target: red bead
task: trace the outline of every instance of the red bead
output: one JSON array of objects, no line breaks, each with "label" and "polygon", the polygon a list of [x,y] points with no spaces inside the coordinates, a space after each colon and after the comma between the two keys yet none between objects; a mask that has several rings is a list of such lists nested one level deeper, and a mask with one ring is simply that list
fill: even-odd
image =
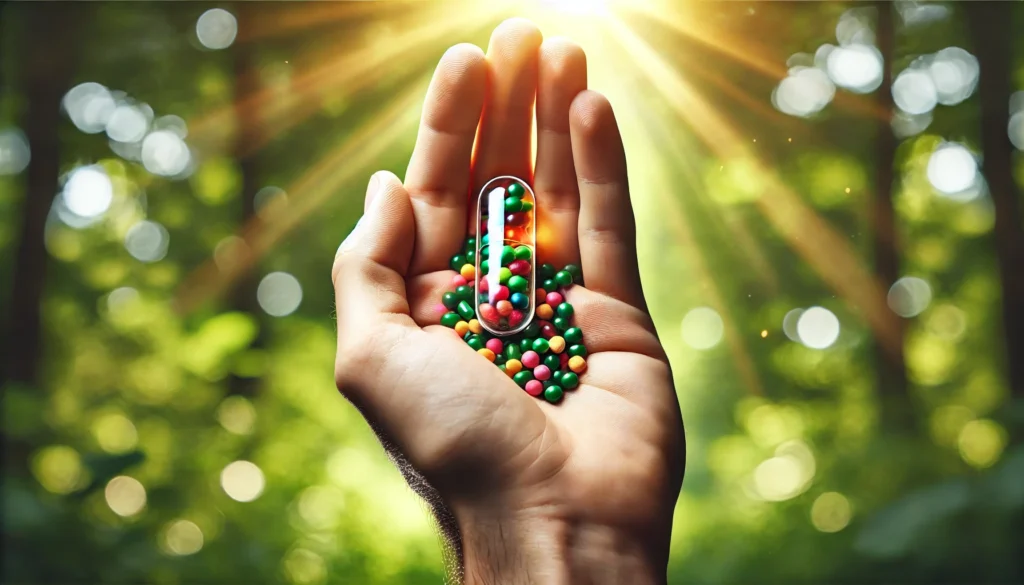
[{"label": "red bead", "polygon": [[506,216],[506,225],[515,227],[523,225],[526,221],[526,213],[513,213]]},{"label": "red bead", "polygon": [[484,303],[479,305],[478,311],[481,318],[491,323],[496,323],[500,317],[495,307],[489,304]]},{"label": "red bead", "polygon": [[520,360],[524,367],[531,369],[533,369],[540,365],[541,360],[539,354],[532,350],[530,350],[522,354],[521,360]]},{"label": "red bead", "polygon": [[567,352],[565,353],[559,354],[560,364],[560,368],[565,368],[568,362],[569,358],[569,356]]},{"label": "red bead", "polygon": [[453,278],[451,284],[452,288],[456,288],[460,286],[464,286],[468,284],[468,281],[460,274],[456,274]]},{"label": "red bead", "polygon": [[525,316],[523,312],[518,310],[513,310],[508,317],[509,327],[514,328],[521,324],[524,320]]},{"label": "red bead", "polygon": [[551,376],[551,371],[548,367],[543,365],[540,365],[533,369],[533,374],[536,379],[542,381],[549,379]]},{"label": "red bead", "polygon": [[496,338],[492,338],[486,342],[486,348],[490,350],[496,354],[500,354],[503,349],[503,345],[502,341]]},{"label": "red bead", "polygon": [[478,281],[477,287],[480,292],[487,292],[489,287],[488,286],[488,281],[484,278],[480,278],[476,280]]},{"label": "red bead", "polygon": [[556,307],[563,302],[563,298],[561,294],[557,292],[549,292],[545,298],[545,302],[552,307]]},{"label": "red bead", "polygon": [[499,315],[505,317],[509,316],[514,309],[513,305],[509,301],[505,300],[501,300],[496,303],[495,306]]},{"label": "red bead", "polygon": [[499,287],[494,293],[492,297],[492,302],[500,301],[509,299],[510,295],[510,292],[507,286],[499,285]]},{"label": "red bead", "polygon": [[555,327],[549,323],[542,324],[540,329],[541,333],[545,338],[549,339],[557,334]]},{"label": "red bead", "polygon": [[543,391],[543,385],[540,381],[536,380],[531,380],[525,384],[525,390],[529,395],[534,396],[539,396]]},{"label": "red bead", "polygon": [[529,274],[531,266],[528,261],[522,260],[515,260],[509,264],[509,269],[513,275],[525,275]]},{"label": "red bead", "polygon": [[543,288],[538,288],[536,291],[536,298],[538,302],[542,304],[545,302],[547,293]]}]

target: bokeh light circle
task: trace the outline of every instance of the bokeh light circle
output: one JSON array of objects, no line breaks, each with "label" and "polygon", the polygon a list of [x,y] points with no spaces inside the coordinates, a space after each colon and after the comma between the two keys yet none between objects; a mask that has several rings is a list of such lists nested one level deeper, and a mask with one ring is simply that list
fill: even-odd
[{"label": "bokeh light circle", "polygon": [[0,175],[13,175],[22,172],[29,164],[31,157],[28,140],[18,128],[9,128],[0,131]]},{"label": "bokeh light circle", "polygon": [[881,53],[873,46],[861,44],[853,44],[843,47],[839,47],[829,52],[826,63],[828,74],[835,85],[849,90],[856,93],[867,93],[875,90],[881,85],[883,74],[883,66]]},{"label": "bokeh light circle", "polygon": [[267,314],[277,317],[282,317],[291,314],[300,306],[303,294],[301,285],[295,277],[285,272],[273,272],[264,277],[259,284],[257,290],[257,299],[260,306]]},{"label": "bokeh light circle", "polygon": [[797,333],[801,342],[807,347],[815,349],[824,349],[833,345],[838,338],[840,331],[840,322],[834,313],[822,307],[811,307],[804,311],[800,316],[797,323]]},{"label": "bokeh light circle", "polygon": [[188,147],[176,131],[166,129],[153,131],[145,137],[142,143],[141,159],[147,171],[160,176],[171,177],[178,175],[185,171],[191,160],[191,154]]},{"label": "bokeh light circle", "polygon": [[892,85],[892,92],[895,104],[902,110],[910,114],[923,114],[934,109],[938,102],[938,94],[931,76],[926,72],[915,69],[906,69],[897,76]]},{"label": "bokeh light circle", "polygon": [[170,554],[178,556],[185,556],[195,554],[202,549],[204,542],[203,531],[194,523],[187,520],[177,520],[167,525],[163,532],[163,549]]},{"label": "bokeh light circle", "polygon": [[196,25],[196,32],[198,39],[203,46],[209,49],[216,50],[224,49],[232,45],[237,35],[238,30],[236,17],[225,9],[216,8],[205,11],[198,19]]},{"label": "bokeh light circle", "polygon": [[724,324],[722,318],[715,310],[708,307],[700,307],[690,310],[684,317],[681,324],[681,333],[683,341],[692,348],[700,350],[711,349],[721,341],[724,333]]},{"label": "bokeh light circle", "polygon": [[955,195],[967,192],[976,185],[978,178],[978,164],[973,154],[960,144],[952,143],[947,143],[934,150],[928,162],[926,172],[928,180],[935,189],[944,195]]},{"label": "bokeh light circle", "polygon": [[66,181],[62,193],[62,198],[66,209],[78,217],[86,219],[94,219],[105,213],[111,205],[113,198],[113,185],[111,179],[101,166],[87,166],[77,168],[71,172]]},{"label": "bokeh light circle", "polygon": [[222,471],[220,479],[222,488],[229,497],[240,502],[250,502],[256,499],[262,494],[265,484],[265,479],[262,470],[252,462],[240,460],[228,464]]},{"label": "bokeh light circle", "polygon": [[852,516],[852,508],[847,498],[838,492],[825,492],[816,498],[811,509],[811,521],[814,527],[821,532],[830,533],[839,532],[849,524]]},{"label": "bokeh light circle", "polygon": [[116,476],[107,483],[104,491],[105,499],[110,509],[119,516],[128,517],[138,514],[146,505],[147,497],[145,487],[136,479],[126,476]]},{"label": "bokeh light circle", "polygon": [[130,255],[143,262],[156,262],[163,259],[166,255],[169,247],[169,233],[161,224],[147,220],[143,220],[132,226],[128,231],[125,238],[125,246]]},{"label": "bokeh light circle", "polygon": [[908,318],[918,315],[924,311],[930,303],[932,298],[931,286],[923,279],[915,277],[902,277],[893,284],[887,293],[887,302],[891,310],[898,315]]}]

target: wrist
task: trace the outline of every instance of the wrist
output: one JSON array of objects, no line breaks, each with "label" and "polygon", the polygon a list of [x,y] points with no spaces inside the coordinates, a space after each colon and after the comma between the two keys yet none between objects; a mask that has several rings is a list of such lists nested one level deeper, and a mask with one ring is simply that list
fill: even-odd
[{"label": "wrist", "polygon": [[670,526],[644,530],[629,529],[570,518],[556,511],[535,509],[528,512],[510,512],[494,509],[475,509],[470,512],[457,513],[456,518],[461,536],[464,585],[572,585],[583,583],[590,585],[616,584],[647,585],[663,585],[666,581],[666,571]]}]

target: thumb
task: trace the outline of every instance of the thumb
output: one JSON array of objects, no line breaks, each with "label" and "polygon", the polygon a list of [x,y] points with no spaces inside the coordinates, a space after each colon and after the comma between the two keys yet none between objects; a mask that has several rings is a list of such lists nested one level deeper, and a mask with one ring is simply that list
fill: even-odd
[{"label": "thumb", "polygon": [[415,235],[415,223],[409,195],[398,178],[392,173],[381,171],[372,176],[367,195],[366,212],[338,249],[332,268],[338,323],[339,349],[359,345],[384,322],[393,322],[404,325],[413,325],[406,296],[405,277],[410,263]]}]

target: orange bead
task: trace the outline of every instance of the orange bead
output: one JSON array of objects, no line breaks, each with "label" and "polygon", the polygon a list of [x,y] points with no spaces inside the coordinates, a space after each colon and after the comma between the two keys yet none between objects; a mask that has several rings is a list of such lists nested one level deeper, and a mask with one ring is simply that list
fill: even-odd
[{"label": "orange bead", "polygon": [[469,330],[475,334],[481,334],[483,330],[481,325],[477,319],[471,319],[468,323]]},{"label": "orange bead", "polygon": [[494,352],[487,348],[481,348],[476,352],[483,356],[489,361],[493,362],[496,358]]},{"label": "orange bead", "polygon": [[504,316],[510,315],[514,308],[511,302],[504,300],[496,302],[495,306],[499,315]]},{"label": "orange bead", "polygon": [[460,271],[460,275],[468,281],[472,280],[475,276],[475,267],[471,264],[466,264],[461,267]]},{"label": "orange bead", "polygon": [[550,320],[554,317],[554,312],[553,308],[545,303],[538,306],[535,311],[537,317],[543,320]]},{"label": "orange bead", "polygon": [[470,325],[465,321],[459,321],[454,328],[455,332],[461,337],[465,336],[470,330]]},{"label": "orange bead", "polygon": [[547,292],[542,288],[537,288],[536,293],[537,301],[541,303],[545,302]]},{"label": "orange bead", "polygon": [[506,372],[510,377],[522,370],[523,366],[521,362],[517,359],[510,359],[505,363],[505,368]]},{"label": "orange bead", "polygon": [[586,370],[587,366],[585,359],[579,356],[575,356],[569,359],[568,363],[569,369],[578,375]]},{"label": "orange bead", "polygon": [[554,336],[548,340],[549,348],[551,352],[555,354],[559,354],[565,349],[566,343],[563,337],[559,336]]}]

